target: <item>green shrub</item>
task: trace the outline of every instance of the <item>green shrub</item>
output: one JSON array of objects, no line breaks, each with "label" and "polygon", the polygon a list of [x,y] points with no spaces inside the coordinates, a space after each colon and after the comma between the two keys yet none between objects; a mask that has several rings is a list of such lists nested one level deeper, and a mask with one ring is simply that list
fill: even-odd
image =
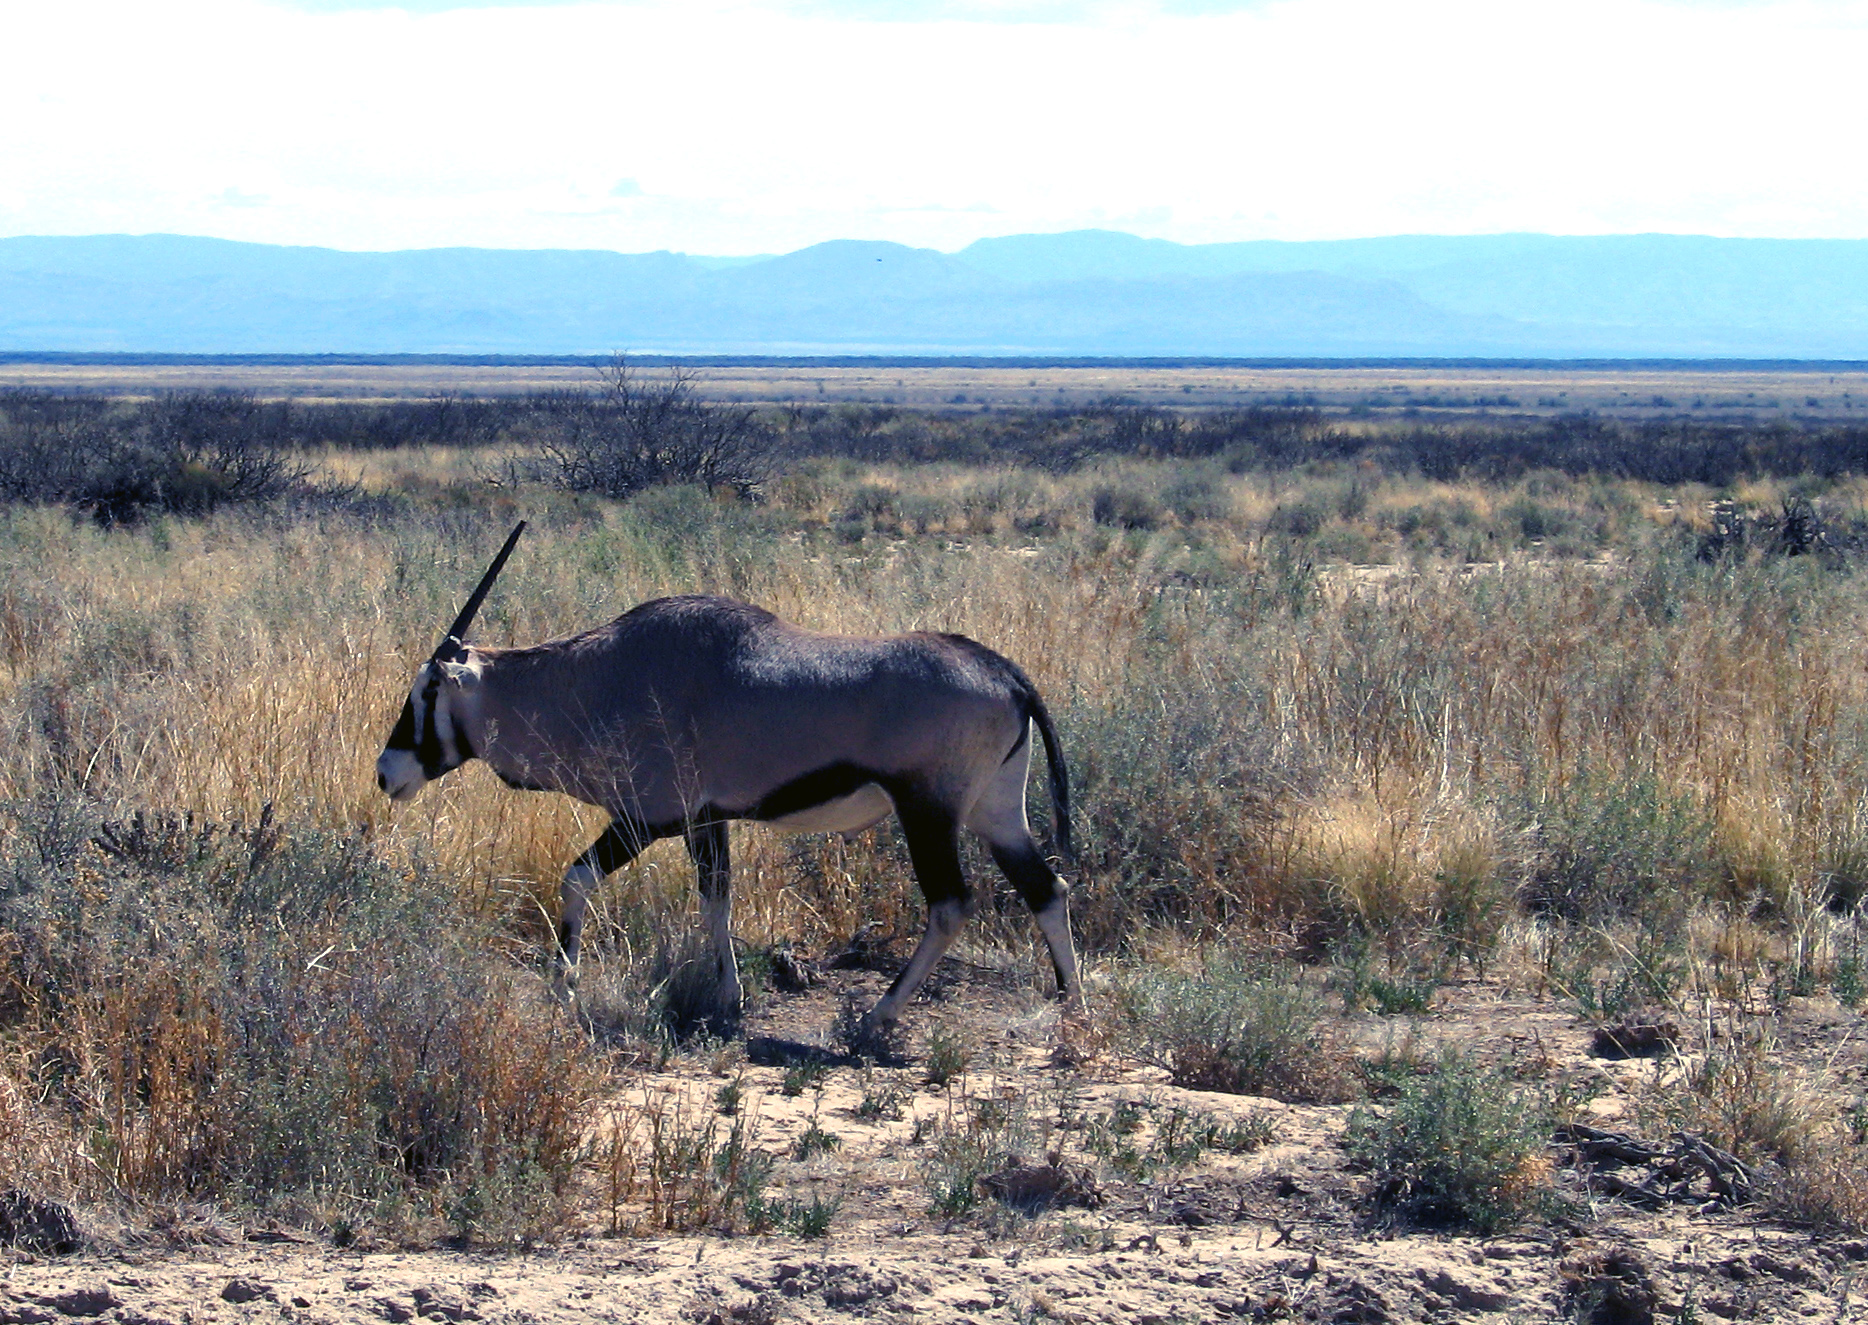
[{"label": "green shrub", "polygon": [[1545,1153],[1552,1129],[1546,1100],[1468,1054],[1448,1050],[1430,1074],[1400,1078],[1394,1099],[1383,1106],[1362,1105],[1351,1114],[1346,1143],[1352,1158],[1375,1176],[1375,1199],[1383,1207],[1410,1218],[1470,1225],[1485,1233],[1535,1211],[1550,1195],[1551,1167]]},{"label": "green shrub", "polygon": [[799,1097],[806,1089],[820,1089],[830,1070],[830,1064],[820,1059],[809,1059],[788,1065],[781,1083],[781,1094],[787,1098]]},{"label": "green shrub", "polygon": [[1151,649],[1132,662],[1133,684],[1154,696],[1149,706],[1079,707],[1060,720],[1070,756],[1082,877],[1073,879],[1073,916],[1087,945],[1112,949],[1149,924],[1223,925],[1243,914],[1263,915],[1310,902],[1288,891],[1275,856],[1286,805],[1314,783],[1313,752],[1287,713],[1278,711],[1255,669],[1257,641],[1213,641],[1215,665],[1171,689],[1156,689],[1149,679],[1174,666],[1165,648],[1158,664]]},{"label": "green shrub", "polygon": [[1637,917],[1667,928],[1678,924],[1692,903],[1706,895],[1717,876],[1713,826],[1705,810],[1688,794],[1671,792],[1652,774],[1619,775],[1585,764],[1567,780],[1545,791],[1523,815],[1536,840],[1537,860],[1523,900],[1532,909],[1593,925]]},{"label": "green shrub", "polygon": [[1134,1180],[1148,1180],[1159,1172],[1194,1165],[1209,1149],[1234,1154],[1248,1153],[1268,1143],[1275,1129],[1270,1117],[1255,1110],[1230,1123],[1186,1105],[1147,1099],[1117,1101],[1106,1113],[1089,1115],[1081,1120],[1082,1147],[1118,1173]]},{"label": "green shrub", "polygon": [[1342,1056],[1334,1046],[1322,1000],[1291,971],[1279,971],[1239,954],[1209,949],[1199,975],[1151,970],[1133,976],[1122,991],[1123,1008],[1142,1056],[1166,1069],[1175,1085],[1186,1088],[1263,1095],[1288,1100],[1325,1100],[1342,1098],[1346,1087]]},{"label": "green shrub", "polygon": [[1130,479],[1098,486],[1092,493],[1092,516],[1096,524],[1126,529],[1147,530],[1157,528],[1166,518],[1168,513],[1155,493],[1144,488],[1139,480]]},{"label": "green shrub", "polygon": [[925,1073],[926,1083],[937,1088],[944,1088],[965,1073],[970,1062],[971,1053],[962,1034],[944,1025],[935,1027],[929,1032]]},{"label": "green shrub", "polygon": [[814,1112],[808,1126],[798,1137],[794,1146],[794,1157],[801,1162],[807,1161],[817,1156],[832,1154],[841,1148],[842,1142],[840,1137],[822,1128]]},{"label": "green shrub", "polygon": [[806,1240],[825,1237],[841,1206],[842,1199],[840,1195],[825,1200],[819,1193],[813,1192],[808,1200],[794,1198],[778,1202],[768,1207],[772,1224],[785,1233]]},{"label": "green shrub", "polygon": [[970,1109],[963,1118],[937,1129],[919,1167],[929,1195],[929,1213],[950,1218],[966,1215],[978,1208],[985,1196],[980,1181],[1014,1164],[1033,1149],[1030,1121],[1020,1109],[1013,1109],[984,1114]]}]

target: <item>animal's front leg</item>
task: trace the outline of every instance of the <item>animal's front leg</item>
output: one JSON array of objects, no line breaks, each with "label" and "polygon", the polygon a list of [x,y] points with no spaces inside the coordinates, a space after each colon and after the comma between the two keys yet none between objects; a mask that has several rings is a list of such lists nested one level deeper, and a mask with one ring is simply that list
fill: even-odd
[{"label": "animal's front leg", "polygon": [[686,835],[688,849],[696,867],[704,914],[713,947],[717,1009],[727,1017],[736,1017],[740,1010],[743,991],[738,975],[731,931],[731,880],[728,824],[723,820],[704,818],[691,822]]},{"label": "animal's front leg", "polygon": [[567,1008],[574,1007],[581,936],[590,895],[611,872],[629,863],[648,845],[654,835],[637,820],[618,814],[602,835],[567,869],[560,886],[561,912],[558,930],[558,952],[554,965],[553,994]]}]

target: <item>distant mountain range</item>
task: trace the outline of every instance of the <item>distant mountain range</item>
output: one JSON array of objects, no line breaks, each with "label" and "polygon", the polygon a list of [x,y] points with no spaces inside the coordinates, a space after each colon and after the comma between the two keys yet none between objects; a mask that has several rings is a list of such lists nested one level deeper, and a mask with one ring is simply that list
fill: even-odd
[{"label": "distant mountain range", "polygon": [[1530,234],[1186,245],[1096,230],[981,240],[954,254],[875,241],[832,241],[780,256],[725,258],[598,251],[450,249],[363,253],[164,235],[0,238],[0,350],[249,353],[589,354],[613,351],[710,354],[1820,358],[1868,360],[1868,240],[1737,240],[1665,235],[1562,237]]}]

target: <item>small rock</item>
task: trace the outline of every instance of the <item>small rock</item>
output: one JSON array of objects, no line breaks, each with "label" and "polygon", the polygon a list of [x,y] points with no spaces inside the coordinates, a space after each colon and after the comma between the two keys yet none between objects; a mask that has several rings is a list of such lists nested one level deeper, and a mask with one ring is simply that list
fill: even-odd
[{"label": "small rock", "polygon": [[424,1318],[454,1322],[482,1319],[480,1314],[463,1298],[428,1288],[416,1288],[412,1295],[416,1313]]},{"label": "small rock", "polygon": [[47,1306],[68,1317],[87,1317],[101,1315],[105,1312],[124,1305],[108,1286],[96,1286],[70,1289],[58,1294],[41,1296],[37,1299],[40,1305]]},{"label": "small rock", "polygon": [[1560,1266],[1567,1314],[1585,1325],[1653,1325],[1657,1298],[1647,1268],[1634,1250],[1585,1246]]},{"label": "small rock", "polygon": [[1764,1252],[1758,1252],[1751,1257],[1751,1268],[1759,1273],[1772,1275],[1794,1283],[1807,1284],[1814,1282],[1818,1277],[1808,1267],[1800,1263],[1784,1261]]},{"label": "small rock", "polygon": [[258,1300],[276,1301],[276,1292],[272,1287],[244,1277],[236,1277],[228,1282],[219,1294],[223,1300],[236,1304],[242,1304]]},{"label": "small rock", "polygon": [[1067,1204],[1094,1207],[1102,1203],[1103,1197],[1090,1171],[1086,1167],[1064,1164],[1053,1155],[1045,1165],[1034,1165],[1017,1162],[980,1180],[980,1186],[1002,1203],[1028,1213]]},{"label": "small rock", "polygon": [[1656,1057],[1672,1053],[1681,1040],[1680,1028],[1671,1021],[1636,1015],[1624,1017],[1614,1025],[1596,1028],[1592,1042],[1592,1053],[1600,1057],[1619,1059],[1638,1057]]},{"label": "small rock", "polygon": [[823,977],[814,965],[786,947],[777,947],[771,953],[771,972],[774,983],[782,992],[791,993],[801,992],[821,983]]},{"label": "small rock", "polygon": [[1422,1271],[1422,1278],[1426,1288],[1444,1299],[1456,1308],[1466,1311],[1499,1311],[1511,1304],[1511,1293],[1489,1286],[1463,1281],[1445,1269],[1431,1273]]},{"label": "small rock", "polygon": [[[1378,1291],[1359,1280],[1351,1280],[1330,1292],[1327,1306],[1328,1314],[1327,1319],[1335,1325],[1386,1325],[1391,1319],[1387,1301]],[[1266,1305],[1268,1312],[1272,1309],[1269,1300]]]},{"label": "small rock", "polygon": [[303,1309],[309,1308],[312,1304],[310,1300],[302,1295],[295,1295],[291,1300],[291,1305],[298,1308]]},{"label": "small rock", "polygon": [[826,1305],[843,1307],[856,1306],[879,1297],[888,1297],[897,1291],[898,1283],[887,1274],[873,1275],[852,1268],[843,1275],[825,1284],[821,1292]]},{"label": "small rock", "polygon": [[759,1295],[731,1305],[693,1313],[693,1317],[702,1325],[774,1325],[779,1318],[777,1307],[769,1295]]},{"label": "small rock", "polygon": [[0,1193],[0,1244],[40,1254],[63,1255],[78,1250],[81,1239],[75,1219],[69,1209],[55,1202],[40,1199],[14,1188]]},{"label": "small rock", "polygon": [[394,1325],[400,1325],[413,1319],[415,1314],[412,1308],[395,1299],[389,1298],[377,1298],[373,1305],[380,1316]]},{"label": "small rock", "polygon": [[59,1319],[57,1313],[47,1308],[32,1303],[16,1302],[0,1302],[0,1325],[51,1325]]}]

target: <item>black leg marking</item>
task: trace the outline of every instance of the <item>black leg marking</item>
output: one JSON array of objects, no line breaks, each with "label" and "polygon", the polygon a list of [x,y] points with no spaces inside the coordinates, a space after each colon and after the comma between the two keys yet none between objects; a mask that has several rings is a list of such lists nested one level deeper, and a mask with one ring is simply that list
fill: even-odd
[{"label": "black leg marking", "polygon": [[955,816],[943,806],[912,794],[894,796],[915,874],[928,905],[928,928],[910,961],[869,1015],[870,1024],[893,1022],[952,943],[973,908],[975,899],[965,880],[960,859]]},{"label": "black leg marking", "polygon": [[659,837],[671,835],[665,832],[658,832],[642,822],[618,816],[603,833],[580,858],[578,863],[592,866],[606,876],[629,863]]},{"label": "black leg marking", "polygon": [[1053,871],[1035,843],[1028,839],[1023,845],[1007,848],[993,843],[990,847],[994,861],[1020,894],[1032,912],[1047,943],[1061,996],[1072,1002],[1080,1002],[1080,990],[1068,916],[1068,889]]},{"label": "black leg marking", "polygon": [[970,915],[973,896],[963,874],[958,844],[956,819],[950,811],[916,798],[896,796],[898,812],[916,879],[930,908],[945,903],[959,903]]},{"label": "black leg marking", "polygon": [[1033,842],[1022,847],[1008,848],[989,844],[992,858],[1034,914],[1043,911],[1055,901],[1060,894],[1058,878]]},{"label": "black leg marking", "polygon": [[606,830],[567,870],[561,885],[561,919],[558,931],[561,975],[567,976],[576,967],[583,923],[590,893],[611,873],[629,863],[660,834],[641,822],[624,816],[617,816]]},{"label": "black leg marking", "polygon": [[729,827],[724,819],[698,819],[689,825],[685,834],[687,847],[695,865],[702,894],[709,897],[724,895],[730,888]]}]

